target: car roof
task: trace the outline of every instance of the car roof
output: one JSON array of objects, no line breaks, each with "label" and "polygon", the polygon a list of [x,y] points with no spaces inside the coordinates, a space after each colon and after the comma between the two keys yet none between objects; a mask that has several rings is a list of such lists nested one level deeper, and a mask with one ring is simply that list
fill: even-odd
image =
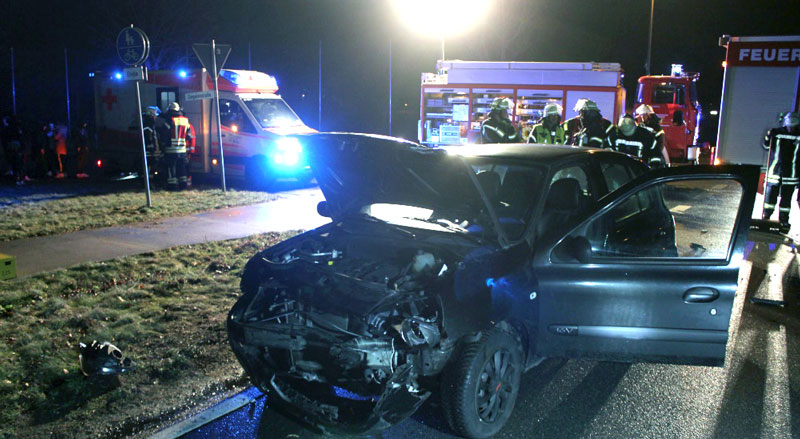
[{"label": "car roof", "polygon": [[449,153],[469,157],[505,159],[548,165],[589,154],[593,155],[597,154],[611,156],[623,156],[625,155],[611,150],[562,145],[526,144],[475,144],[462,146],[442,147]]}]

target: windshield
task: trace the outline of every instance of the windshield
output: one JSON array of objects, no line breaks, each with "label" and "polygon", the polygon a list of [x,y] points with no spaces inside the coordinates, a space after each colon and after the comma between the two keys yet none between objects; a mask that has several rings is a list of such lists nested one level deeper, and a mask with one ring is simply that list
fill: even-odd
[{"label": "windshield", "polygon": [[251,111],[262,128],[272,128],[302,125],[302,121],[298,117],[282,99],[278,98],[242,98],[242,100]]},{"label": "windshield", "polygon": [[[499,223],[505,234],[511,240],[520,239],[525,231],[529,218],[538,202],[545,175],[544,169],[521,165],[474,159],[468,159],[477,180],[498,218]],[[462,209],[452,206],[440,209],[422,207],[413,203],[402,204],[382,203],[373,203],[361,208],[361,213],[395,225],[436,230],[443,230],[458,233],[483,234],[491,231],[492,224],[488,210],[484,207],[479,215],[475,215],[473,209]]]},{"label": "windshield", "polygon": [[469,160],[478,181],[495,212],[499,223],[505,234],[511,240],[520,239],[526,229],[531,216],[540,200],[544,185],[545,168],[497,161],[478,160],[474,158]]}]

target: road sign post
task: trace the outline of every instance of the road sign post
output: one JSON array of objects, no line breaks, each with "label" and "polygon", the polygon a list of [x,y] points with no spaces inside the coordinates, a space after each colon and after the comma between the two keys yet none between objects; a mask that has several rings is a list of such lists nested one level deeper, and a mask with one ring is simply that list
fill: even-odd
[{"label": "road sign post", "polygon": [[146,152],[146,143],[143,129],[143,125],[140,90],[139,81],[146,80],[146,68],[141,66],[147,59],[149,55],[150,45],[149,39],[145,33],[131,24],[130,27],[125,28],[117,35],[117,53],[122,62],[132,67],[125,69],[125,79],[135,81],[137,106],[137,112],[141,137],[143,164],[144,179],[145,183],[147,207],[152,207],[149,177],[149,171]]},{"label": "road sign post", "polygon": [[231,50],[231,46],[226,44],[216,44],[214,39],[210,44],[193,44],[193,49],[201,63],[208,71],[209,67],[213,78],[215,105],[216,107],[216,120],[220,158],[220,164],[223,192],[226,192],[226,184],[224,154],[222,139],[219,97],[218,84],[218,76]]}]

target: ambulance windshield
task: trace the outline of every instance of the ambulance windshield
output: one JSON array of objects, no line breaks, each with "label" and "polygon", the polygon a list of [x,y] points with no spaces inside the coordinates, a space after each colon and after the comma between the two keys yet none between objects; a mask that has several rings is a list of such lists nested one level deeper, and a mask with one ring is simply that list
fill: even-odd
[{"label": "ambulance windshield", "polygon": [[302,121],[299,118],[283,100],[279,98],[243,98],[242,100],[253,114],[255,118],[260,124],[262,128],[269,128],[293,126],[302,125]]}]

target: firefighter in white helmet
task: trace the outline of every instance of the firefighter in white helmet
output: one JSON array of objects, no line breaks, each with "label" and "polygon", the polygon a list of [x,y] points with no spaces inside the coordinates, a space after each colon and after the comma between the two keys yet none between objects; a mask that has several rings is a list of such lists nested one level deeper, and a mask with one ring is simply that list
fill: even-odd
[{"label": "firefighter in white helmet", "polygon": [[534,125],[527,139],[527,143],[556,144],[565,144],[567,140],[565,127],[561,123],[562,107],[555,103],[548,103],[543,110],[543,117],[539,124]]},{"label": "firefighter in white helmet", "polygon": [[[782,126],[768,131],[763,142],[763,147],[769,151],[769,159],[766,177],[766,182],[764,208],[762,218],[769,219],[773,213],[777,202],[778,195],[780,194],[779,217],[782,232],[789,232],[789,217],[791,206],[791,198],[798,185],[800,174],[800,127],[800,115],[796,112],[788,112],[782,118]],[[800,192],[797,199],[800,204]]]},{"label": "firefighter in white helmet", "polygon": [[169,110],[162,116],[165,122],[163,126],[164,131],[159,136],[162,140],[167,170],[167,188],[173,190],[186,188],[187,182],[186,156],[187,150],[187,144],[191,137],[190,125],[188,119],[183,115],[180,105],[176,102],[169,104]]},{"label": "firefighter in white helmet", "polygon": [[609,134],[605,141],[606,147],[632,156],[655,168],[664,166],[663,157],[657,147],[657,141],[651,132],[642,126],[637,126],[632,115],[626,114],[620,118],[618,124]]},{"label": "firefighter in white helmet", "polygon": [[613,124],[602,116],[598,106],[595,102],[590,99],[579,99],[573,109],[579,115],[563,123],[567,133],[568,139],[568,143],[573,145],[600,148],[604,146],[604,141],[613,128]]},{"label": "firefighter in white helmet", "polygon": [[666,148],[665,133],[660,124],[660,118],[656,115],[651,106],[642,103],[635,111],[635,115],[638,126],[643,127],[651,131],[656,139],[658,149],[663,158],[663,163],[667,166],[669,166],[670,162]]},{"label": "firefighter in white helmet", "polygon": [[519,142],[519,136],[508,115],[509,101],[505,98],[496,98],[491,105],[491,108],[488,117],[482,121],[481,126],[482,143],[514,143]]}]

